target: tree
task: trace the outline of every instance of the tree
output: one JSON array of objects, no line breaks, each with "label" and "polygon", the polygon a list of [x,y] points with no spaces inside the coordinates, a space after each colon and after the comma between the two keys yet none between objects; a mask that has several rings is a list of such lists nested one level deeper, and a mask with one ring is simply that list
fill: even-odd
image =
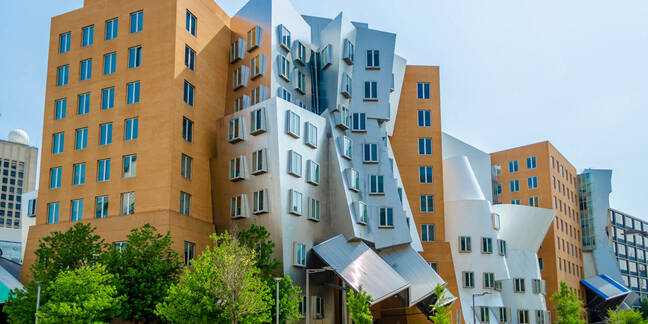
[{"label": "tree", "polygon": [[108,273],[105,267],[101,265],[89,265],[78,269],[62,271],[57,276],[54,282],[47,288],[50,298],[42,307],[37,314],[40,322],[44,324],[53,323],[106,323],[116,315],[122,298],[117,297],[117,290],[113,283],[114,275]]},{"label": "tree", "polygon": [[551,296],[551,300],[558,302],[554,309],[557,315],[556,324],[584,324],[583,315],[585,311],[583,307],[583,302],[577,298],[564,281],[560,281],[560,290]]},{"label": "tree", "polygon": [[451,322],[450,315],[451,317],[450,310],[451,304],[449,303],[451,299],[446,293],[447,288],[445,286],[438,284],[434,290],[434,294],[436,297],[435,304],[430,305],[432,314],[429,318],[433,323],[438,324],[450,324]]},{"label": "tree", "polygon": [[35,310],[37,290],[36,280],[42,282],[42,288],[40,301],[42,305],[47,302],[49,295],[47,286],[53,282],[62,270],[73,270],[97,262],[101,254],[103,241],[99,236],[94,234],[95,228],[87,224],[77,223],[65,232],[56,231],[41,239],[35,252],[36,260],[30,268],[31,278],[34,279],[24,286],[24,290],[16,290],[12,291],[2,310],[8,315],[10,323],[33,323],[35,319]]},{"label": "tree", "polygon": [[641,311],[633,309],[626,309],[622,310],[618,309],[614,310],[610,309],[608,312],[608,324],[640,324],[647,323],[643,320]]},{"label": "tree", "polygon": [[349,290],[347,294],[347,301],[346,303],[349,310],[352,321],[356,324],[373,324],[373,318],[369,306],[373,299],[363,290],[361,285],[357,292]]},{"label": "tree", "polygon": [[179,254],[172,249],[172,242],[169,231],[164,235],[157,233],[157,229],[149,224],[145,224],[141,227],[134,229],[128,234],[125,248],[120,250],[107,244],[103,258],[109,272],[120,275],[116,280],[116,287],[119,295],[125,297],[119,318],[133,322],[152,322],[158,319],[155,313],[155,305],[163,300],[170,286],[178,282],[179,275],[183,272]]},{"label": "tree", "polygon": [[236,238],[226,232],[220,235],[212,234],[211,238],[214,242],[213,248],[207,247],[196,260],[192,261],[192,267],[186,270],[184,275],[178,284],[171,286],[168,296],[156,308],[156,314],[172,323],[223,322],[240,323],[264,323],[270,321],[270,306],[272,302],[271,292],[268,287],[259,276],[261,271],[255,266],[255,253],[241,244]]},{"label": "tree", "polygon": [[[255,252],[255,265],[260,271],[260,276],[271,291],[273,296],[276,294],[276,283],[273,279],[276,273],[280,272],[281,261],[272,257],[275,245],[269,238],[270,234],[265,227],[253,224],[248,230],[237,231],[236,236],[241,244]],[[285,275],[279,283],[279,294],[280,298],[279,305],[279,314],[280,322],[284,323],[298,320],[302,317],[299,311],[301,288],[292,284],[291,276]],[[271,318],[276,318],[276,300],[271,305]]]},{"label": "tree", "polygon": [[644,319],[648,319],[648,298],[642,298],[640,301],[639,309],[642,314],[642,316]]}]

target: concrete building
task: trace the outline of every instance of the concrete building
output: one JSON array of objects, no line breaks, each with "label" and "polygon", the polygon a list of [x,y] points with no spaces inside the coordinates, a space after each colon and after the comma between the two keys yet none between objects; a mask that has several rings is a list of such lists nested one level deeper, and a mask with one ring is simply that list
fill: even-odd
[{"label": "concrete building", "polygon": [[[502,151],[491,154],[493,170],[493,200],[495,204],[506,203],[552,209],[556,212],[553,224],[549,229],[538,252],[542,278],[546,280],[547,297],[557,292],[561,281],[565,281],[570,289],[584,301],[585,293],[580,284],[580,280],[584,278],[582,239],[578,195],[578,185],[576,169],[551,143],[546,141],[538,143]],[[547,301],[549,310],[554,308],[555,302]]]},{"label": "concrete building", "polygon": [[21,229],[20,215],[21,205],[21,194],[35,190],[36,173],[38,150],[36,147],[29,146],[29,136],[22,130],[17,129],[10,132],[8,136],[8,140],[0,140],[0,177],[1,181],[0,202],[0,228]]}]

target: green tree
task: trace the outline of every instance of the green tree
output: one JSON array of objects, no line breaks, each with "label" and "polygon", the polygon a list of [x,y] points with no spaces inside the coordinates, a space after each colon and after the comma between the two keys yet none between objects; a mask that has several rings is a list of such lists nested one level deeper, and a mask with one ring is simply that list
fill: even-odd
[{"label": "green tree", "polygon": [[122,299],[117,297],[117,289],[113,284],[114,276],[108,272],[104,266],[98,264],[60,272],[54,282],[47,288],[50,298],[40,309],[37,315],[42,324],[56,323],[106,323],[116,315]]},{"label": "green tree", "polygon": [[164,235],[158,233],[156,228],[146,223],[142,227],[134,229],[128,234],[125,248],[119,250],[109,245],[106,246],[106,252],[104,256],[104,262],[111,273],[120,275],[116,281],[116,287],[119,295],[125,297],[119,318],[133,322],[152,322],[158,319],[155,313],[155,305],[162,301],[171,285],[176,284],[183,269],[179,254],[172,249],[172,240],[168,232]]},{"label": "green tree", "polygon": [[639,309],[642,314],[642,316],[644,319],[648,319],[648,298],[642,298],[640,301]]},{"label": "green tree", "polygon": [[610,309],[608,312],[608,324],[642,324],[647,322],[642,318],[642,314],[639,310],[631,309],[626,309],[622,310],[618,309],[614,310]]},{"label": "green tree", "polygon": [[349,290],[347,294],[347,301],[346,303],[349,310],[352,321],[356,324],[369,324],[373,323],[373,318],[370,309],[370,304],[372,301],[372,299],[363,289],[361,285],[356,293],[354,290]]},{"label": "green tree", "polygon": [[[272,296],[276,295],[276,283],[273,279],[276,273],[280,272],[281,261],[272,257],[275,245],[269,238],[270,234],[265,227],[254,224],[253,223],[249,229],[240,231],[235,234],[240,243],[255,252],[255,265],[260,271],[260,276],[272,292]],[[279,294],[280,298],[279,305],[279,312],[280,322],[284,323],[298,320],[302,317],[299,311],[301,288],[292,284],[291,276],[285,275],[279,283]],[[271,306],[271,318],[276,318],[276,301],[274,296]]]},{"label": "green tree", "polygon": [[207,247],[196,260],[192,261],[192,267],[186,270],[184,275],[178,284],[171,286],[168,296],[156,308],[156,313],[164,319],[172,323],[181,323],[230,322],[234,324],[240,323],[264,323],[270,321],[270,306],[272,302],[271,292],[268,287],[259,276],[261,271],[255,266],[255,253],[241,244],[227,232],[219,235],[212,233],[211,238],[214,242],[213,248]]},{"label": "green tree", "polygon": [[558,302],[554,310],[557,315],[556,324],[584,324],[585,322],[583,315],[585,311],[583,307],[583,302],[569,289],[564,281],[561,281],[559,291],[552,295],[550,300]]},{"label": "green tree", "polygon": [[450,311],[451,303],[449,303],[451,299],[446,293],[447,288],[445,286],[438,284],[434,290],[434,294],[436,297],[435,303],[431,305],[432,314],[429,318],[433,323],[438,324],[450,324],[451,322],[450,315],[451,317]]},{"label": "green tree", "polygon": [[101,256],[103,240],[94,233],[95,228],[87,224],[77,223],[65,232],[56,231],[43,238],[39,242],[39,247],[35,250],[36,259],[30,268],[31,281],[25,285],[24,290],[16,290],[12,291],[2,310],[8,315],[10,323],[25,324],[34,322],[37,290],[36,280],[42,282],[41,305],[47,302],[49,295],[47,286],[53,282],[61,271],[77,269],[87,264],[94,264]]}]

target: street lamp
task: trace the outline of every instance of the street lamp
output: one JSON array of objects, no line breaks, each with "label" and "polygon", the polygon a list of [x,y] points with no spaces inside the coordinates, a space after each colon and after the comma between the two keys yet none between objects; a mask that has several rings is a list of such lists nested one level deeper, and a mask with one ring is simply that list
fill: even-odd
[{"label": "street lamp", "polygon": [[491,293],[486,291],[479,294],[473,294],[472,297],[472,301],[473,319],[473,324],[476,324],[476,319],[475,302],[475,297],[478,297],[483,296]]},{"label": "street lamp", "polygon": [[309,288],[309,275],[312,273],[317,273],[332,270],[330,271],[334,270],[332,267],[328,266],[318,269],[306,269],[306,306],[305,304],[306,310],[306,324],[310,324],[310,309],[309,305],[310,303]]},{"label": "street lamp", "polygon": [[276,324],[279,324],[279,282],[283,279],[280,277],[275,277],[273,278],[276,282]]},{"label": "street lamp", "polygon": [[38,324],[38,319],[37,315],[39,308],[40,300],[41,286],[43,282],[41,281],[36,281],[37,286],[38,284],[37,291],[37,300],[36,309],[35,320],[35,324]]}]

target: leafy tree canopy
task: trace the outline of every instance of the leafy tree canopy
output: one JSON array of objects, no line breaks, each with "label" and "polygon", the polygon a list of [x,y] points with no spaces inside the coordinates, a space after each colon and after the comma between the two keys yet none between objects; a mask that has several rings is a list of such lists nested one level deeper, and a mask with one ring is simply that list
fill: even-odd
[{"label": "leafy tree canopy", "polygon": [[559,291],[554,294],[551,298],[552,301],[556,301],[557,305],[554,309],[557,315],[556,324],[583,324],[586,322],[583,318],[585,311],[583,307],[583,302],[569,289],[564,281],[561,281]]},{"label": "leafy tree canopy", "polygon": [[356,324],[373,324],[373,318],[369,307],[372,300],[371,296],[369,296],[363,289],[361,285],[357,292],[349,290],[347,294],[347,306],[349,310],[352,321]]}]

